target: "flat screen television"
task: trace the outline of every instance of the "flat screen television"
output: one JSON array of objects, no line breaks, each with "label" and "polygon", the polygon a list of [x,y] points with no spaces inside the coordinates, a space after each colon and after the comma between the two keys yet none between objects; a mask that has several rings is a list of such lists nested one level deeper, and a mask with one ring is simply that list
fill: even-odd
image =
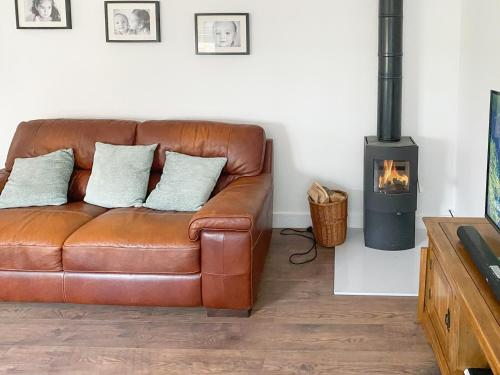
[{"label": "flat screen television", "polygon": [[488,147],[487,187],[486,188],[486,201],[485,216],[496,229],[500,233],[500,93],[496,91],[491,91],[489,128]]},{"label": "flat screen television", "polygon": [[[487,178],[485,216],[498,232],[492,231],[500,237],[500,93],[491,90],[488,147]],[[457,234],[478,269],[485,279],[496,298],[500,303],[500,262],[498,242],[494,242],[494,248],[491,248],[482,237],[475,227],[471,226],[462,226],[458,228]]]}]

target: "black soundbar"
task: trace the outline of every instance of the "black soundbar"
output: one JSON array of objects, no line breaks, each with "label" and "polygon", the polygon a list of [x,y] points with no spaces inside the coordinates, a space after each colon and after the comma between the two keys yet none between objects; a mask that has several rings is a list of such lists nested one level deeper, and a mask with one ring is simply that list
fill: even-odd
[{"label": "black soundbar", "polygon": [[500,260],[494,255],[492,251],[476,229],[471,226],[460,226],[457,231],[458,236],[463,243],[464,247],[471,257],[476,266],[486,281],[499,303],[500,301]]},{"label": "black soundbar", "polygon": [[494,375],[491,369],[472,368],[468,369],[465,369],[464,372],[465,375]]}]

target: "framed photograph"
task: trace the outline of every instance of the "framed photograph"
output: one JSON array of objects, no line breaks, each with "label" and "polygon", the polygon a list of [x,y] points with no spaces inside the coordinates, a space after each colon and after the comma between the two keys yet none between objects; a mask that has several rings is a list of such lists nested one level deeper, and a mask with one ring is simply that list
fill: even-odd
[{"label": "framed photograph", "polygon": [[72,29],[71,18],[70,0],[15,0],[16,22],[17,29]]},{"label": "framed photograph", "polygon": [[249,13],[197,13],[195,16],[195,32],[196,54],[203,55],[246,55],[250,54],[249,21]]},{"label": "framed photograph", "polygon": [[160,1],[105,1],[106,42],[161,42],[160,21]]}]

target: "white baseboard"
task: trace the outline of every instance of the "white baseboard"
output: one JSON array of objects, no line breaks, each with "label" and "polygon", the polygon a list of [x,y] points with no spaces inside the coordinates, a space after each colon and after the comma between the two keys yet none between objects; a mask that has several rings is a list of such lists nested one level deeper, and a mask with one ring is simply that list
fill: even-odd
[{"label": "white baseboard", "polygon": [[273,212],[273,228],[306,228],[311,226],[311,220],[309,212],[305,213],[297,212]]},{"label": "white baseboard", "polygon": [[[311,218],[309,212],[273,212],[273,228],[306,228],[311,226]],[[363,212],[351,212],[348,216],[348,228],[363,228]],[[422,216],[417,215],[416,220],[416,228],[421,229],[425,229],[425,227],[422,220]]]},{"label": "white baseboard", "polygon": [[358,293],[352,292],[354,293],[346,292],[334,292],[334,295],[343,296],[374,296],[395,297],[418,297],[418,294],[410,293],[368,293],[370,292],[364,293]]},{"label": "white baseboard", "polygon": [[[274,212],[273,217],[273,228],[306,228],[311,226],[311,218],[309,212]],[[348,217],[348,227],[353,228],[363,228],[363,218],[362,214],[350,214]]]}]

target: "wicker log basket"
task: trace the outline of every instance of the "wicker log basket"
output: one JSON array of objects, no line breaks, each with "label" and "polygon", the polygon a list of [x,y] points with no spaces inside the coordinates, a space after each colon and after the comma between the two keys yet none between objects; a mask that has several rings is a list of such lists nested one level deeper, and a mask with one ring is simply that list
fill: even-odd
[{"label": "wicker log basket", "polygon": [[313,228],[313,230],[316,240],[321,246],[330,248],[341,244],[345,242],[347,230],[347,218],[348,198],[347,193],[337,190],[331,190],[325,189],[330,197],[335,197],[324,203],[317,203],[312,200],[310,196],[308,197]]}]

